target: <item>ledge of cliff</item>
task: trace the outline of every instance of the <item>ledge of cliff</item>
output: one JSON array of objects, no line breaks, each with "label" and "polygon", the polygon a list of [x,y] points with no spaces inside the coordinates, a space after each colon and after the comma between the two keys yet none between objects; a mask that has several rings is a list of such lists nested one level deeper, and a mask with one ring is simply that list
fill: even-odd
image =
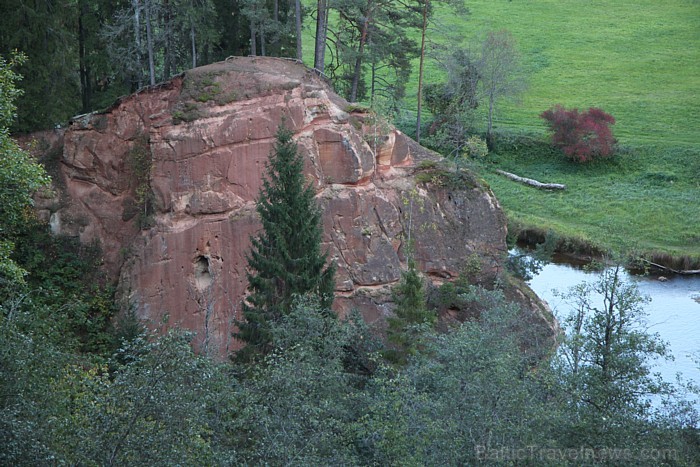
[{"label": "ledge of cliff", "polygon": [[[405,266],[404,243],[410,232],[419,268],[436,284],[456,277],[467,263],[480,274],[476,281],[492,283],[501,271],[506,255],[506,221],[494,195],[467,172],[444,172],[440,156],[425,149],[370,114],[352,110],[314,71],[287,59],[241,57],[191,70],[169,81],[121,99],[108,110],[76,117],[54,145],[53,174],[59,198],[38,201],[38,211],[56,233],[77,236],[84,242],[99,240],[103,249],[105,271],[117,284],[124,307],[135,311],[139,318],[158,327],[167,319],[167,326],[178,326],[196,331],[195,344],[200,351],[222,358],[240,345],[231,336],[247,286],[245,274],[249,238],[261,227],[255,213],[255,201],[278,126],[284,120],[306,158],[306,176],[315,188],[323,214],[324,246],[338,266],[335,309],[341,315],[356,307],[369,323],[380,325],[391,312],[390,291]],[[513,290],[514,297],[527,307],[532,325],[551,331],[542,303]]]}]

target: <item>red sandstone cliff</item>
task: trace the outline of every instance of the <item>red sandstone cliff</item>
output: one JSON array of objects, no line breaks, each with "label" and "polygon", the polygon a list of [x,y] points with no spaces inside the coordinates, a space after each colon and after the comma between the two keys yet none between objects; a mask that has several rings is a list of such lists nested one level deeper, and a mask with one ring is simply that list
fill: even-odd
[{"label": "red sandstone cliff", "polygon": [[[494,196],[468,176],[447,182],[436,172],[431,183],[416,183],[414,176],[420,161],[439,159],[398,131],[375,122],[370,115],[352,111],[312,70],[288,60],[268,58],[236,58],[190,71],[170,81],[122,99],[105,112],[76,117],[65,133],[56,184],[63,187],[62,202],[44,202],[39,208],[55,232],[81,236],[82,241],[101,240],[106,270],[118,282],[122,300],[142,319],[158,325],[167,314],[169,326],[180,326],[197,331],[196,344],[202,351],[223,357],[239,344],[231,339],[234,318],[240,317],[241,301],[246,289],[245,270],[249,238],[259,227],[254,207],[264,167],[278,126],[284,117],[307,161],[306,174],[316,189],[323,210],[324,242],[338,268],[336,310],[342,314],[356,306],[370,323],[390,312],[387,306],[390,288],[399,278],[404,263],[403,246],[410,229],[420,269],[436,281],[455,277],[468,259],[478,260],[483,277],[495,275],[506,252],[504,216]],[[139,226],[140,210],[150,215],[146,227]],[[139,156],[147,162],[145,173],[135,160]],[[149,207],[141,201],[150,195]]]}]

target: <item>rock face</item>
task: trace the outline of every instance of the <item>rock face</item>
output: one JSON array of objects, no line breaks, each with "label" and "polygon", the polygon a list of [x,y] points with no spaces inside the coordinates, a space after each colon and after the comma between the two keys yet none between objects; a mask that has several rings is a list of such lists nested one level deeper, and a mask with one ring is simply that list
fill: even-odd
[{"label": "rock face", "polygon": [[[162,84],[122,99],[105,112],[76,117],[65,133],[59,171],[64,192],[61,203],[46,203],[41,213],[55,232],[79,236],[85,242],[99,239],[103,247],[105,269],[117,282],[125,307],[135,310],[138,317],[157,326],[179,326],[196,331],[196,346],[203,352],[223,357],[241,345],[231,337],[246,289],[245,271],[249,237],[261,228],[255,212],[255,201],[278,126],[283,121],[293,131],[300,150],[307,158],[306,175],[315,188],[323,212],[324,246],[338,266],[335,308],[341,314],[357,307],[371,324],[389,313],[390,288],[400,277],[407,237],[414,241],[417,264],[429,277],[439,281],[457,276],[466,260],[477,258],[483,277],[496,275],[506,252],[504,216],[494,196],[468,176],[450,178],[431,167],[439,158],[394,129],[382,124],[367,113],[354,112],[311,70],[290,60],[267,58],[232,58],[226,61],[195,69]],[[414,176],[417,171],[428,175],[419,184]]]}]

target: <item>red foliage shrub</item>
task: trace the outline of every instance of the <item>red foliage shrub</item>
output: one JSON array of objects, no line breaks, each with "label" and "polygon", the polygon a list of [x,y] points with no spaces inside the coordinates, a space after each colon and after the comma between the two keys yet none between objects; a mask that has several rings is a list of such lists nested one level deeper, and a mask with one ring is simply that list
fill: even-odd
[{"label": "red foliage shrub", "polygon": [[540,117],[547,121],[549,128],[552,132],[552,142],[564,152],[566,156],[579,162],[586,162],[599,157],[608,157],[613,154],[615,139],[610,128],[615,122],[615,118],[598,108],[591,108],[584,112],[574,109],[568,110],[560,105],[556,106],[542,113]]}]

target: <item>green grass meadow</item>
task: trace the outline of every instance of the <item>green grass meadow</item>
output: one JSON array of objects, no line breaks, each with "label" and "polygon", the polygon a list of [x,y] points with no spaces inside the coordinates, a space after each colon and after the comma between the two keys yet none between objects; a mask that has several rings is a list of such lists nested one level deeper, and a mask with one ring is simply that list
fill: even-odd
[{"label": "green grass meadow", "polygon": [[[602,248],[626,249],[700,259],[700,0],[470,0],[465,2],[471,13],[465,18],[457,17],[448,7],[438,7],[431,37],[436,41],[450,33],[449,43],[465,47],[490,30],[507,29],[515,36],[528,78],[528,89],[517,102],[499,102],[494,123],[496,133],[530,135],[516,144],[503,144],[481,164],[481,174],[495,193],[513,224],[545,230],[551,229],[564,236],[588,242]],[[613,131],[622,148],[612,160],[586,165],[571,163],[545,143],[545,126],[538,114],[556,104],[583,109],[599,107],[617,118]],[[567,184],[567,191],[548,192],[518,184],[493,173],[495,167],[537,180]],[[415,60],[414,72],[408,87],[402,126],[409,131],[411,115],[415,119],[418,60]],[[443,70],[431,59],[426,64],[425,83],[444,80]],[[310,27],[305,51],[307,63],[313,60],[313,32]]]},{"label": "green grass meadow", "polygon": [[[518,103],[501,103],[497,109],[496,126],[541,132],[544,128],[538,114],[555,104],[580,108],[601,107],[616,118],[615,134],[624,143],[662,142],[666,144],[700,144],[700,0],[541,0],[522,1],[500,0],[471,0],[466,2],[471,14],[465,19],[456,17],[449,9],[441,8],[437,13],[435,37],[443,30],[460,36],[465,46],[489,30],[508,29],[516,39],[528,77],[529,87]],[[443,74],[437,65],[429,62],[425,82],[439,81]],[[407,101],[410,107],[415,106],[416,83],[412,83]]]},{"label": "green grass meadow", "polygon": [[[502,144],[498,152],[491,154],[481,174],[498,198],[507,213],[511,223],[543,231],[552,230],[562,236],[593,245],[600,249],[613,249],[630,253],[679,257],[700,258],[700,151],[696,148],[653,145],[627,147],[612,159],[585,165],[572,163],[539,139],[523,138],[514,143]],[[544,182],[564,183],[568,188],[563,191],[540,190],[513,182],[488,169],[498,168]]]}]

